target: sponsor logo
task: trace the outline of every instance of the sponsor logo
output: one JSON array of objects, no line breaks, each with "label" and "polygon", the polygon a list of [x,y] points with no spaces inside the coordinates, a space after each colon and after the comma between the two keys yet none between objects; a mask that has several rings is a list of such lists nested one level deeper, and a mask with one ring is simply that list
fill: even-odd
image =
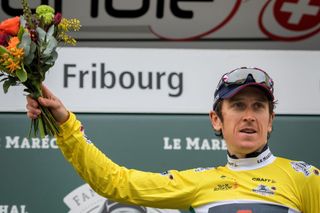
[{"label": "sponsor logo", "polygon": [[146,207],[129,205],[111,201],[97,194],[93,190],[88,184],[85,184],[75,189],[64,197],[63,201],[67,205],[69,209],[69,213],[114,213],[119,212],[142,213],[182,213],[177,210],[163,209],[159,209]]},{"label": "sponsor logo", "polygon": [[240,165],[235,162],[232,162],[228,161],[228,165],[230,165],[232,167],[238,167]]},{"label": "sponsor logo", "polygon": [[272,156],[272,153],[270,152],[265,156],[264,156],[261,158],[257,159],[257,163],[259,164],[262,163],[267,160]]},{"label": "sponsor logo", "polygon": [[223,180],[221,184],[217,184],[214,188],[214,191],[224,191],[238,188],[239,185],[236,179],[232,177],[228,177],[224,175],[221,175],[220,178],[221,179]]},{"label": "sponsor logo", "polygon": [[263,182],[272,183],[276,183],[276,181],[272,179],[257,177],[253,177],[252,180],[256,182]]},{"label": "sponsor logo", "polygon": [[28,213],[26,206],[27,205],[0,205],[0,213]]},{"label": "sponsor logo", "polygon": [[200,150],[198,151],[205,150],[227,150],[227,148],[226,144],[224,140],[216,139],[211,139],[205,138],[195,137],[177,138],[163,137],[163,149],[166,150]]},{"label": "sponsor logo", "polygon": [[[5,136],[4,141],[4,145],[5,146],[1,145],[2,148],[7,149],[28,149],[32,150],[37,149],[35,150],[42,149],[58,149],[58,147],[56,144],[56,138],[44,137],[46,138],[29,138],[17,136]],[[0,137],[0,141],[2,141],[1,139]]]},{"label": "sponsor logo", "polygon": [[290,0],[268,0],[261,11],[259,17],[259,24],[261,31],[269,37],[275,40],[294,41],[305,39],[314,35],[320,32],[320,1],[316,0],[298,0],[294,1]]},{"label": "sponsor logo", "polygon": [[195,171],[196,172],[201,172],[209,170],[215,167],[208,167],[204,168],[202,167],[198,167],[200,168],[196,168]]},{"label": "sponsor logo", "polygon": [[[315,35],[320,32],[320,2],[316,0],[268,0],[261,3],[258,1],[250,1],[254,6],[240,6],[250,2],[242,0],[149,0],[123,1],[101,0],[90,0],[80,5],[77,5],[77,0],[72,0],[64,1],[52,0],[48,3],[58,12],[62,12],[72,17],[80,17],[83,24],[82,30],[76,34],[85,40],[134,41],[166,40],[181,41],[191,41],[203,38],[230,39],[230,28],[240,24],[249,27],[249,29],[235,34],[239,39],[253,36],[257,38],[256,32],[260,29],[266,36],[272,39],[277,40],[295,41],[305,39]],[[9,17],[20,15],[22,12],[21,4],[8,0],[1,0],[0,18],[3,19]],[[30,2],[31,7],[35,8],[37,4],[45,4],[49,1],[40,0]],[[253,17],[249,24],[246,15],[248,12]],[[257,18],[259,21],[259,29],[255,24]],[[254,12],[249,9],[255,8]],[[218,32],[217,36],[213,35]]]},{"label": "sponsor logo", "polygon": [[232,189],[234,187],[230,184],[218,184],[218,185],[214,187],[214,191],[224,191]]},{"label": "sponsor logo", "polygon": [[273,187],[270,189],[268,186],[264,185],[260,184],[262,185],[260,185],[256,188],[252,190],[252,191],[264,196],[273,195],[274,195],[274,191],[272,191],[276,189]]},{"label": "sponsor logo", "polygon": [[64,64],[63,67],[64,72],[63,75],[63,87],[66,88],[74,87],[81,88],[87,88],[109,90],[115,89],[130,90],[140,90],[144,91],[157,90],[161,91],[168,90],[167,96],[172,97],[178,97],[182,95],[183,91],[183,72],[175,72],[163,71],[159,72],[153,71],[139,71],[127,70],[123,71],[106,69],[107,68],[105,63],[92,63],[90,68],[79,67],[77,64]]},{"label": "sponsor logo", "polygon": [[312,174],[310,170],[311,169],[311,165],[308,164],[302,161],[294,161],[296,162],[291,162],[291,164],[294,170],[298,172],[302,172],[305,176],[308,176]]},{"label": "sponsor logo", "polygon": [[[222,0],[151,0],[121,1],[103,0],[93,0],[87,1],[79,6],[73,7],[69,5],[76,5],[77,0],[69,0],[68,2],[55,0],[50,2],[55,10],[73,17],[81,17],[83,24],[82,31],[87,33],[92,32],[92,37],[99,37],[96,32],[111,32],[111,36],[117,33],[127,37],[129,33],[136,34],[140,37],[144,37],[148,38],[152,34],[160,38],[174,40],[187,40],[200,38],[212,33],[220,29],[228,23],[234,16],[240,7],[242,0],[230,0],[228,1]],[[20,15],[22,12],[21,5],[8,0],[1,0],[2,4],[2,13],[12,16]],[[35,3],[30,5],[35,7]],[[41,0],[43,5],[45,1]]]}]

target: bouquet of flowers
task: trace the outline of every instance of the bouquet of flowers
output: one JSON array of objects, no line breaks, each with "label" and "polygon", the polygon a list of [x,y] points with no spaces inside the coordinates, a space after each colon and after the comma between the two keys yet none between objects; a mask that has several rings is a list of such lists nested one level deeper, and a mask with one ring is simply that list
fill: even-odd
[{"label": "bouquet of flowers", "polygon": [[[75,45],[77,40],[66,34],[71,31],[78,31],[80,28],[80,21],[76,19],[67,19],[62,17],[61,13],[56,13],[52,7],[45,5],[41,5],[37,7],[35,13],[32,13],[27,0],[22,0],[23,12],[23,16],[10,18],[0,23],[0,82],[3,82],[3,87],[4,93],[7,93],[10,86],[25,85],[25,91],[29,93],[35,99],[42,96],[41,85],[45,78],[47,72],[54,64],[58,56],[56,49],[59,43]],[[59,133],[59,128],[50,112],[47,108],[40,106],[42,112],[38,119],[32,120],[29,135],[33,132],[35,137],[40,134],[41,139],[47,135],[54,135]]]}]

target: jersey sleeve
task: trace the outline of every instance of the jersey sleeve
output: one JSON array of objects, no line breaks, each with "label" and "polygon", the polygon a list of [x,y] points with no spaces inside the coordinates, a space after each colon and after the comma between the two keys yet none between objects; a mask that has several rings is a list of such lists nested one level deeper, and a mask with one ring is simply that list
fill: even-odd
[{"label": "jersey sleeve", "polygon": [[309,172],[310,172],[308,176],[305,177],[305,181],[301,186],[301,192],[302,208],[302,212],[305,213],[309,213],[320,212],[320,182],[319,169],[316,168],[312,166],[310,166]]},{"label": "jersey sleeve", "polygon": [[70,113],[70,117],[65,123],[61,125],[61,132],[57,137],[57,144],[65,157],[72,165],[81,177],[99,194],[107,198],[120,202],[159,208],[169,208],[186,209],[190,207],[194,196],[197,190],[197,179],[191,176],[195,174],[191,170],[179,171],[173,170],[163,174],[140,171],[119,166],[111,160],[87,139],[81,129],[81,124],[73,113]]}]

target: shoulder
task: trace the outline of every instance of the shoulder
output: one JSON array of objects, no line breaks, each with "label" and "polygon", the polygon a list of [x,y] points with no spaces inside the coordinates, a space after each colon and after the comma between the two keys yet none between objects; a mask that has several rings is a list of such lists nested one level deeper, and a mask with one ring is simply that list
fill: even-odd
[{"label": "shoulder", "polygon": [[197,167],[199,168],[194,168],[181,171],[179,171],[179,173],[184,174],[199,175],[200,175],[213,172],[215,171],[215,167]]},{"label": "shoulder", "polygon": [[314,181],[314,180],[319,182],[320,180],[320,173],[319,169],[314,166],[311,165],[304,161],[292,160],[284,158],[278,157],[276,162],[278,166],[282,169],[297,182],[297,181],[301,183],[306,182]]},{"label": "shoulder", "polygon": [[[171,170],[168,172],[177,175],[182,176],[186,178],[202,178],[204,176],[211,175],[215,173],[216,169],[213,167],[197,167],[199,168],[195,168],[179,171],[175,170]],[[167,173],[166,171],[165,174]]]}]

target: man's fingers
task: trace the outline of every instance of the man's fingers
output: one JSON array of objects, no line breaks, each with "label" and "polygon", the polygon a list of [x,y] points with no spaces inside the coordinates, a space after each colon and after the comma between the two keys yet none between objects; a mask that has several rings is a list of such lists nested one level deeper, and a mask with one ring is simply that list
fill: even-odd
[{"label": "man's fingers", "polygon": [[55,108],[58,107],[59,104],[56,99],[52,99],[40,97],[39,96],[38,100],[41,105],[47,107],[51,108]]},{"label": "man's fingers", "polygon": [[42,92],[44,97],[49,98],[55,98],[54,94],[43,84],[41,86]]},{"label": "man's fingers", "polygon": [[41,112],[40,108],[39,110],[39,105],[36,100],[35,101],[32,97],[28,96],[27,97],[27,102],[26,106],[27,112],[27,116],[32,119],[36,119]]},{"label": "man's fingers", "polygon": [[29,105],[31,107],[38,108],[39,106],[36,100],[29,96],[27,96],[27,105]]},{"label": "man's fingers", "polygon": [[41,111],[37,105],[36,107],[28,103],[26,106],[26,108],[27,110],[32,112],[33,113],[40,114]]},{"label": "man's fingers", "polygon": [[28,110],[27,115],[30,119],[36,119],[39,115],[40,114],[31,113],[33,112],[29,111]]}]

